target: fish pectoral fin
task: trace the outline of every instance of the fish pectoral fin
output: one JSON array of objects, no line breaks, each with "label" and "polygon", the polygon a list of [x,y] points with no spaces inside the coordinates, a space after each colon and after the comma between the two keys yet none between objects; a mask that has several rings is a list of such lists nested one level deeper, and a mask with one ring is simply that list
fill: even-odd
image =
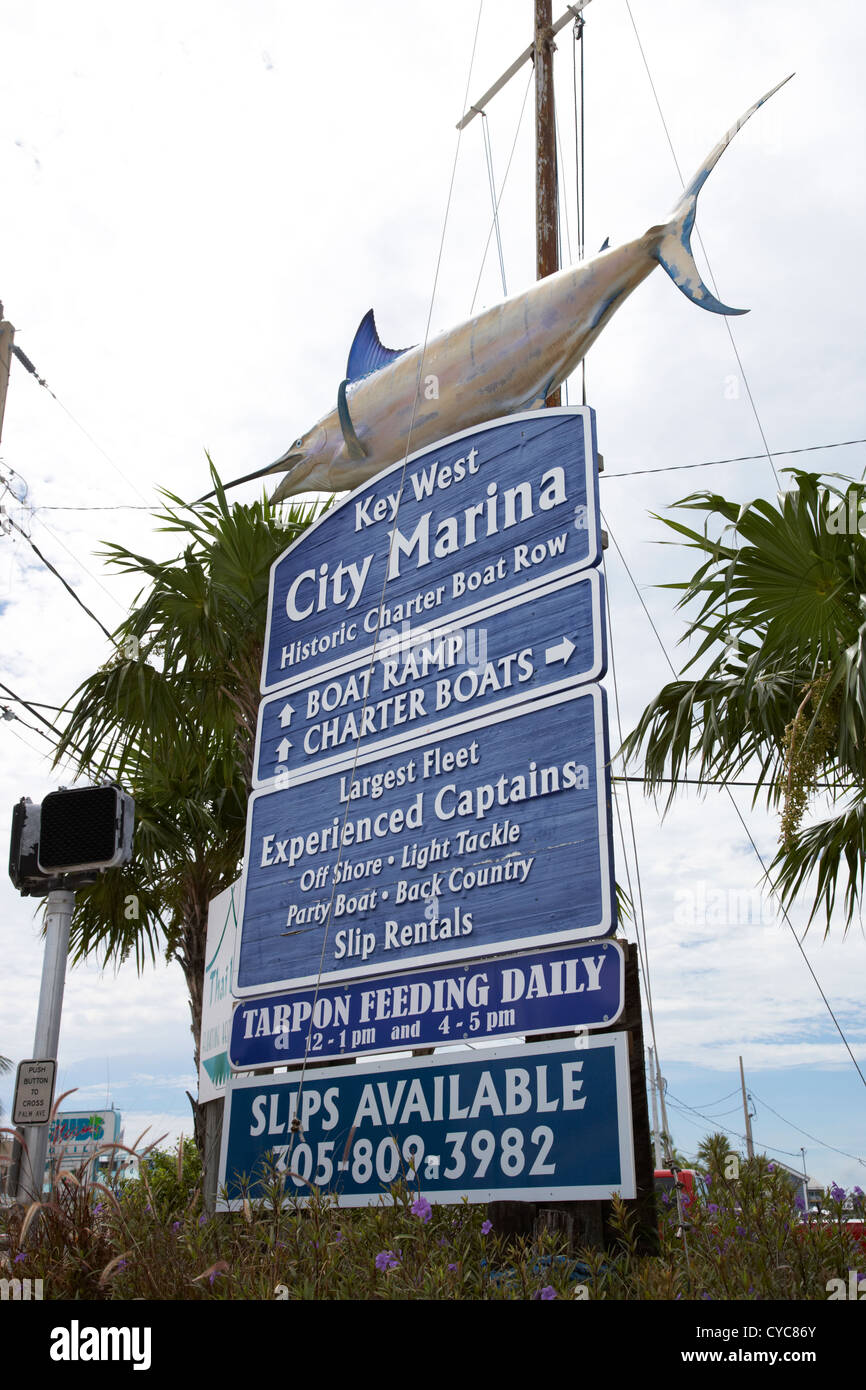
[{"label": "fish pectoral fin", "polygon": [[349,458],[355,461],[366,459],[368,455],[366,450],[356,434],[349,410],[347,398],[347,392],[348,378],[340,384],[338,391],[338,417],[344,441]]}]

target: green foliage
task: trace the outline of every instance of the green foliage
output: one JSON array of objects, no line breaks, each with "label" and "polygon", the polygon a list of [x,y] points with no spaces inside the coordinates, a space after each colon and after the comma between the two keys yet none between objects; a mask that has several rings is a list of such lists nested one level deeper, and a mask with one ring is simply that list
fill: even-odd
[{"label": "green foliage", "polygon": [[121,961],[133,952],[139,965],[162,949],[179,958],[195,986],[209,900],[236,879],[241,861],[254,742],[270,565],[318,514],[315,506],[272,507],[267,501],[230,506],[211,463],[216,499],[193,510],[168,491],[159,529],[183,536],[183,551],[172,561],[156,561],[112,542],[105,551],[109,564],[146,582],[131,612],[114,634],[117,648],[110,660],[83,681],[69,701],[69,718],[56,758],[72,757],[84,774],[118,778],[136,799],[134,860],[124,868],[106,873],[77,895],[70,942],[74,959],[93,953]]},{"label": "green foliage", "polygon": [[[685,777],[696,775],[701,782],[730,780],[746,772],[757,779],[755,801],[763,794],[771,808],[783,808],[782,843],[769,873],[788,903],[818,869],[811,916],[824,909],[828,927],[841,873],[847,925],[856,913],[866,869],[866,597],[866,537],[838,529],[833,517],[852,489],[859,499],[863,486],[844,480],[841,488],[819,475],[793,470],[794,486],[774,503],[761,499],[742,506],[710,492],[692,495],[676,505],[705,515],[701,531],[670,518],[658,518],[704,558],[689,580],[666,586],[682,592],[678,606],[696,605],[682,640],[696,644],[685,670],[704,663],[700,677],[669,682],[646,708],[622,749],[628,758],[643,752],[648,793],[655,794],[670,777],[668,805]],[[803,830],[801,820],[819,777],[833,799],[844,803],[835,815]]]},{"label": "green foliage", "polygon": [[[675,1200],[666,1194],[659,1203],[660,1253],[642,1256],[634,1214],[627,1204],[614,1198],[610,1217],[612,1248],[567,1251],[563,1236],[547,1231],[511,1242],[494,1235],[482,1206],[419,1203],[416,1192],[397,1184],[373,1207],[348,1209],[310,1189],[305,1205],[283,1175],[269,1174],[264,1199],[244,1202],[240,1212],[207,1217],[202,1212],[197,1151],[190,1141],[171,1152],[154,1152],[141,1159],[138,1178],[109,1188],[64,1173],[47,1202],[25,1214],[17,1207],[0,1212],[0,1229],[9,1237],[5,1266],[20,1277],[43,1278],[45,1298],[204,1300],[389,1300],[708,1299],[826,1299],[828,1281],[863,1265],[866,1255],[844,1227],[844,1193],[833,1186],[825,1196],[825,1219],[802,1221],[785,1174],[763,1156],[742,1162],[737,1180],[708,1174],[710,1196],[688,1205],[686,1228],[679,1226]],[[715,1135],[700,1147],[716,1155]]]},{"label": "green foliage", "polygon": [[125,1204],[147,1208],[164,1221],[172,1220],[199,1205],[199,1195],[202,1179],[202,1162],[200,1153],[192,1137],[179,1140],[173,1152],[156,1148],[139,1160],[139,1177],[123,1180],[119,1186]]}]

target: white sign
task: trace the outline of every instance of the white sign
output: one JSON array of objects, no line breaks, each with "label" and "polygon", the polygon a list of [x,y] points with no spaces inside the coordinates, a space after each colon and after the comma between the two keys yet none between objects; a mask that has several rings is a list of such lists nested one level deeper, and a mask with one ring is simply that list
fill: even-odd
[{"label": "white sign", "polygon": [[56,1073],[56,1060],[27,1059],[20,1062],[17,1069],[13,1108],[13,1125],[48,1125],[51,1115]]},{"label": "white sign", "polygon": [[228,1050],[231,1028],[237,926],[236,895],[239,883],[219,894],[209,903],[202,1009],[199,1074],[199,1102],[204,1103],[223,1096],[230,1073]]}]

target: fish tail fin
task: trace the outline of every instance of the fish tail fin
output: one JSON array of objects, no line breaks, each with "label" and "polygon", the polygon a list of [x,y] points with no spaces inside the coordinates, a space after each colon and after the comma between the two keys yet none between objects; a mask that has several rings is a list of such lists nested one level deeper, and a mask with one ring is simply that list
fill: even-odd
[{"label": "fish tail fin", "polygon": [[719,141],[684,190],[652,253],[686,297],[704,309],[724,315],[739,315],[749,311],[729,307],[720,302],[705,285],[694,260],[690,242],[695,219],[697,197],[710,173],[737,132],[759,108],[795,74],[790,74],[756,102]]}]

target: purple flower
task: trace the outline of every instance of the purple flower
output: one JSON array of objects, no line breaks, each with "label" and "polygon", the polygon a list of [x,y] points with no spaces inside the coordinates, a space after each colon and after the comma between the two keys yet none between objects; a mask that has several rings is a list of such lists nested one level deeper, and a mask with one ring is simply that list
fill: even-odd
[{"label": "purple flower", "polygon": [[209,1284],[211,1287],[214,1283],[216,1276],[216,1272],[212,1272],[209,1277]]},{"label": "purple flower", "polygon": [[841,1203],[845,1200],[846,1194],[845,1190],[839,1186],[834,1182],[831,1186],[830,1191],[831,1199],[835,1202]]},{"label": "purple flower", "polygon": [[489,1234],[492,1229],[492,1222],[489,1220],[485,1220],[481,1227],[481,1233],[485,1235]]},{"label": "purple flower", "polygon": [[432,1215],[432,1207],[428,1200],[421,1195],[412,1205],[410,1209],[412,1214],[419,1218],[425,1224],[429,1221]]},{"label": "purple flower", "polygon": [[775,1164],[769,1162],[767,1170],[770,1173],[775,1172]]},{"label": "purple flower", "polygon": [[202,1214],[199,1219],[199,1228],[207,1224],[208,1218],[206,1214]]},{"label": "purple flower", "polygon": [[120,1259],[116,1267],[118,1271],[124,1270],[127,1266],[128,1262],[124,1259]]},{"label": "purple flower", "polygon": [[709,1173],[707,1173],[704,1178],[704,1180],[708,1188],[712,1186],[712,1175]]},{"label": "purple flower", "polygon": [[171,1225],[172,1232],[176,1234],[180,1229],[181,1224],[180,1221],[176,1221]]},{"label": "purple flower", "polygon": [[719,1209],[718,1205],[714,1203],[709,1203],[707,1209],[709,1213],[716,1214],[718,1213]]},{"label": "purple flower", "polygon": [[738,1225],[735,1229],[736,1229],[736,1234],[741,1238],[746,1236],[746,1228]]},{"label": "purple flower", "polygon": [[341,1229],[336,1232],[335,1239],[335,1243],[341,1243],[344,1239]]},{"label": "purple flower", "polygon": [[453,1263],[449,1263],[447,1267],[450,1272],[456,1272],[457,1268],[457,1264]]},{"label": "purple flower", "polygon": [[22,1251],[17,1253],[14,1259],[13,1263],[17,1263],[26,1260],[27,1257],[25,1252]]},{"label": "purple flower", "polygon": [[852,1190],[853,1195],[859,1198],[864,1196],[863,1190],[856,1184]]},{"label": "purple flower", "polygon": [[553,1287],[548,1285],[543,1287],[540,1291],[539,1298],[542,1301],[549,1301],[557,1298],[556,1290]]},{"label": "purple flower", "polygon": [[399,1263],[399,1253],[390,1250],[386,1250],[379,1253],[375,1258],[375,1266],[378,1271],[385,1271],[397,1267]]},{"label": "purple flower", "polygon": [[94,1210],[94,1214],[98,1214],[103,1208],[103,1203],[100,1202],[95,1205]]},{"label": "purple flower", "polygon": [[805,1212],[805,1203],[803,1198],[802,1193],[797,1193],[795,1197],[795,1204],[801,1212]]},{"label": "purple flower", "polygon": [[666,1192],[662,1192],[662,1201],[664,1205],[670,1205],[670,1195]]}]

